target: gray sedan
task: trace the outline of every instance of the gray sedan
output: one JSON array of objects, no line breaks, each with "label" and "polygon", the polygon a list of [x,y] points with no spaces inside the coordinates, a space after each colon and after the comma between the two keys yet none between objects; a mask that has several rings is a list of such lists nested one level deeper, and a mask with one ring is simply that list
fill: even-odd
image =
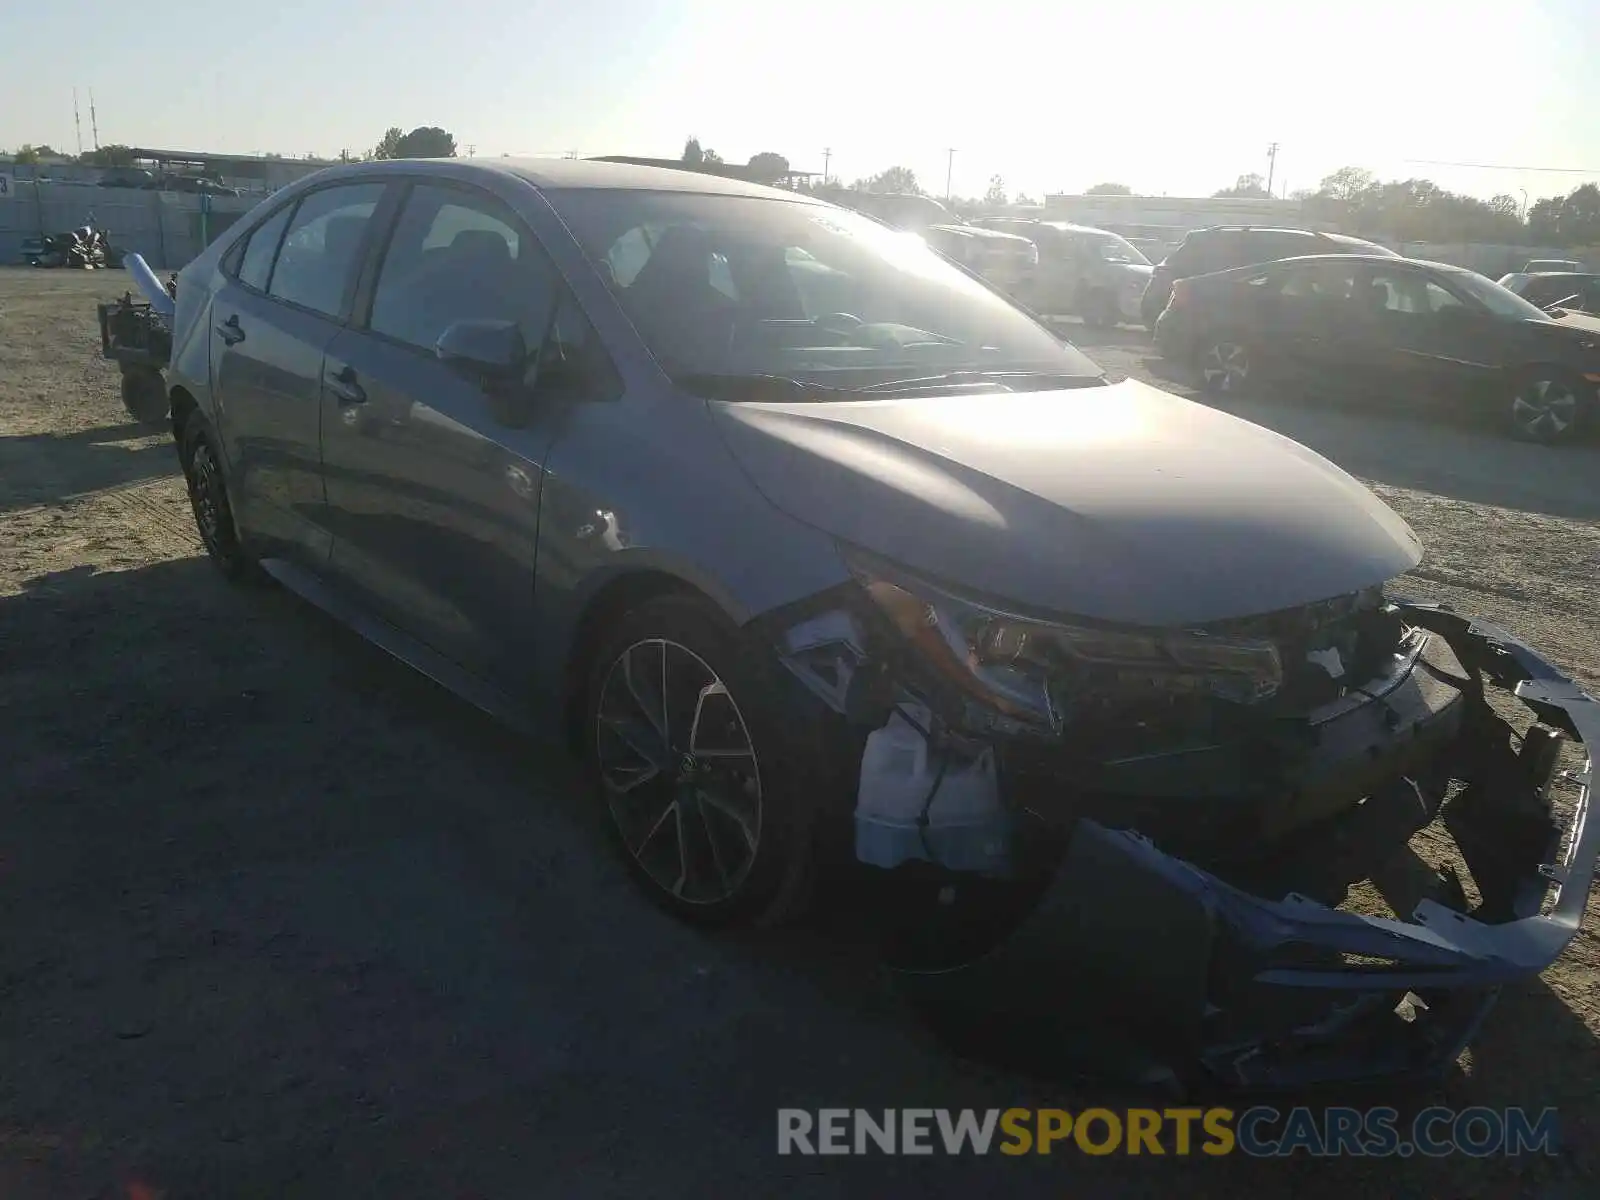
[{"label": "gray sedan", "polygon": [[[169,378],[173,425],[201,537],[216,566],[237,581],[271,576],[492,713],[564,737],[589,766],[599,812],[644,890],[679,916],[714,923],[788,916],[839,869],[902,885],[931,961],[1005,938],[1033,899],[1093,943],[1081,951],[1137,998],[1190,996],[1183,1028],[1275,1070],[1285,1041],[1231,1005],[1269,975],[1303,997],[1327,989],[1329,1021],[1281,1020],[1338,1042],[1371,997],[1414,986],[1483,988],[1559,954],[1584,903],[1599,836],[1593,821],[1558,862],[1553,817],[1526,798],[1551,778],[1548,738],[1507,754],[1485,686],[1514,688],[1554,730],[1594,737],[1594,704],[1528,649],[1485,627],[1383,593],[1422,553],[1409,528],[1360,483],[1318,455],[1262,427],[1135,382],[1113,383],[1083,354],[915,238],[816,199],[693,172],[596,162],[380,162],[332,168],[276,193],[179,275]],[[1438,812],[1453,780],[1469,781],[1480,908],[1373,927],[1333,909],[1349,880]],[[1131,952],[1203,927],[1178,956]],[[1207,994],[1227,965],[1245,991]],[[1537,899],[1556,877],[1565,885],[1544,915]],[[1476,1022],[1475,1000],[1437,1020]]]}]

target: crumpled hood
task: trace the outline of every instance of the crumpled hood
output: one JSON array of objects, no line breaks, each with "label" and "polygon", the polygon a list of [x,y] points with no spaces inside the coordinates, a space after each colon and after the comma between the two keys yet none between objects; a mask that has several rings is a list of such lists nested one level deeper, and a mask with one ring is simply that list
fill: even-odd
[{"label": "crumpled hood", "polygon": [[732,451],[766,499],[792,516],[930,577],[1033,610],[1148,625],[1186,625],[1286,609],[1383,582],[1419,563],[1422,549],[1407,525],[1357,480],[1300,444],[1254,424],[1135,381],[1107,386],[1045,392],[771,404],[711,403]]}]

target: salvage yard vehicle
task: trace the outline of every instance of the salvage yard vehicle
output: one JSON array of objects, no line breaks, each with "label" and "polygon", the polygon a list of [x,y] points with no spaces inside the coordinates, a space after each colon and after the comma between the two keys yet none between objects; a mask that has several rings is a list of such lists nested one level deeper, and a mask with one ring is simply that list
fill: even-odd
[{"label": "salvage yard vehicle", "polygon": [[[1176,1076],[1249,1085],[1443,1070],[1506,982],[1544,969],[1575,936],[1600,848],[1587,764],[1557,796],[1562,740],[1600,738],[1596,704],[1533,651],[1485,624],[1384,592],[1422,553],[1409,527],[1362,484],[1310,450],[1232,415],[1105,372],[1021,310],[917,240],[814,198],[702,174],[589,160],[381,161],[332,167],[288,186],[229,229],[179,275],[170,375],[173,427],[198,529],[211,561],[232,580],[270,576],[481,707],[530,730],[561,731],[586,764],[599,816],[644,893],[679,917],[709,924],[779,919],[843,876],[870,878],[898,897],[897,928],[937,932],[896,964],[917,997],[1052,1031],[1126,1029]],[[1411,913],[1386,919],[1337,909],[1346,892],[1442,812],[1470,870],[1478,902],[1445,874]],[[1519,698],[1536,723],[1517,736],[1488,700],[1501,690]]]},{"label": "salvage yard vehicle", "polygon": [[1302,229],[1248,226],[1218,226],[1193,231],[1155,268],[1140,304],[1143,321],[1152,332],[1170,297],[1173,284],[1177,279],[1288,258],[1322,254],[1360,254],[1392,256],[1394,252],[1376,243],[1351,236]]},{"label": "salvage yard vehicle", "polygon": [[158,423],[168,416],[169,404],[164,372],[170,361],[172,346],[172,322],[176,284],[172,279],[161,285],[139,254],[127,255],[126,267],[151,298],[144,301],[135,301],[130,291],[118,300],[96,306],[103,358],[117,362],[121,375],[121,398],[127,413],[142,423]]},{"label": "salvage yard vehicle", "polygon": [[1498,282],[1527,301],[1545,310],[1559,309],[1600,314],[1600,274],[1564,271],[1543,273],[1512,273],[1501,278]]},{"label": "salvage yard vehicle", "polygon": [[1034,221],[1004,217],[978,218],[980,226],[1029,238],[1039,249],[1039,263],[1032,288],[1025,298],[1033,310],[1050,315],[1078,315],[1090,328],[1110,328],[1124,321],[1138,323],[1141,319],[1141,301],[1154,269],[1147,258],[1126,239],[1104,230],[1062,222]]},{"label": "salvage yard vehicle", "polygon": [[851,192],[836,197],[839,203],[873,217],[893,227],[918,234],[939,252],[993,283],[1002,293],[1023,300],[1033,294],[1040,251],[1028,237],[963,220],[934,198],[915,194]]},{"label": "salvage yard vehicle", "polygon": [[1551,443],[1571,441],[1595,421],[1600,383],[1600,339],[1592,329],[1565,323],[1487,278],[1463,268],[1411,259],[1342,255],[1299,258],[1180,280],[1155,330],[1155,346],[1163,356],[1195,367],[1206,390],[1222,398],[1277,383],[1332,399],[1376,398],[1396,407],[1488,416],[1520,439]]}]

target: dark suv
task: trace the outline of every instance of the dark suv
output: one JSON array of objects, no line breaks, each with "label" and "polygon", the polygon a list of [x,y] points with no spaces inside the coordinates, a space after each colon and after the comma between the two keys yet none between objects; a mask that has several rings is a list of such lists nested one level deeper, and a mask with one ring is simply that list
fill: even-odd
[{"label": "dark suv", "polygon": [[1367,254],[1390,255],[1394,252],[1376,243],[1345,235],[1299,229],[1238,226],[1220,226],[1191,231],[1176,249],[1155,267],[1141,301],[1141,316],[1146,327],[1152,329],[1168,302],[1174,280],[1213,272],[1300,256],[1320,254]]}]

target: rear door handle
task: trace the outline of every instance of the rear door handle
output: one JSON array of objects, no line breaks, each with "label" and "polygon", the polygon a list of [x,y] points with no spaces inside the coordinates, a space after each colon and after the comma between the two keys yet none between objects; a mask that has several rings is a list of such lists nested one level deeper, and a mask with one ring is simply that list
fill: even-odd
[{"label": "rear door handle", "polygon": [[246,335],[240,325],[238,316],[234,313],[223,323],[216,326],[216,330],[227,345],[234,345],[244,340]]},{"label": "rear door handle", "polygon": [[337,372],[329,371],[324,378],[329,391],[333,394],[341,405],[354,405],[364,403],[367,399],[367,394],[357,380],[357,375],[352,367],[346,366]]}]

